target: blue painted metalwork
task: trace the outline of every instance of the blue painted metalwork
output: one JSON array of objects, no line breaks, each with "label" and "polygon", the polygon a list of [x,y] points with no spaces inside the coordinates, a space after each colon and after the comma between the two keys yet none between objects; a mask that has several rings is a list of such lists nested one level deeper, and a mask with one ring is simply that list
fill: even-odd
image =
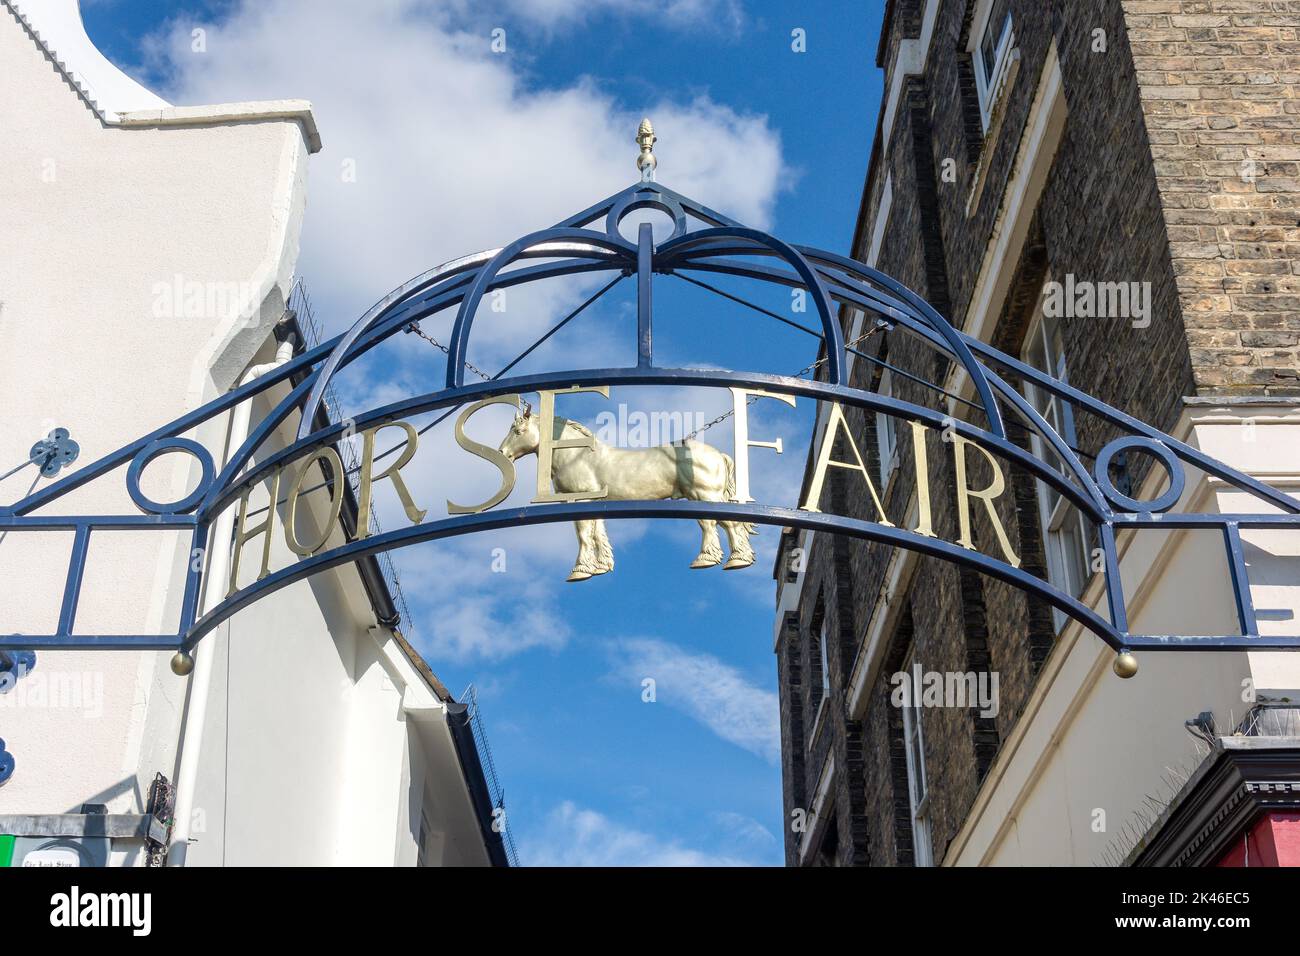
[{"label": "blue painted metalwork", "polygon": [[79,456],[80,449],[78,443],[71,439],[69,431],[64,428],[57,428],[48,433],[47,438],[35,443],[29,452],[29,462],[38,463],[42,477],[50,478],[57,475],[62,468],[71,465]]},{"label": "blue painted metalwork", "polygon": [[[204,635],[254,601],[315,573],[398,547],[496,528],[587,519],[668,518],[739,520],[857,536],[960,563],[1037,596],[1087,627],[1116,649],[1300,649],[1300,636],[1260,636],[1241,541],[1243,529],[1300,528],[1300,502],[955,329],[917,294],[883,273],[842,256],[785,242],[744,226],[655,182],[641,182],[555,225],[495,250],[454,260],[413,278],[384,297],[344,334],[7,507],[0,507],[0,532],[72,530],[73,543],[56,633],[43,635],[0,634],[0,648],[191,648]],[[455,308],[444,387],[354,415],[345,427],[360,430],[501,395],[592,385],[688,385],[760,389],[841,404],[953,431],[1057,489],[1098,529],[1108,610],[1105,616],[1020,568],[967,548],[890,525],[788,507],[728,502],[607,500],[536,505],[437,519],[367,537],[304,558],[204,609],[198,607],[204,561],[189,564],[178,630],[164,635],[89,635],[76,633],[76,613],[90,537],[94,531],[125,529],[189,530],[195,556],[228,542],[208,542],[215,517],[277,469],[343,437],[341,422],[316,429],[317,412],[334,376],[390,337],[433,314]],[[657,276],[719,273],[808,291],[818,316],[816,328],[780,320],[821,341],[825,381],[755,372],[659,367],[653,356],[653,284]],[[488,381],[465,384],[463,371],[483,296],[527,282],[599,272],[616,273],[606,288],[627,276],[637,282],[637,361],[634,367],[564,370],[505,378],[523,354]],[[1226,637],[1130,634],[1118,564],[1117,533],[1148,529],[1210,528],[1221,531],[1241,634]],[[847,382],[847,354],[875,358],[846,346],[836,308],[852,307],[926,344],[967,374],[981,422],[957,421],[939,411],[853,387]],[[1076,409],[1097,416],[1121,434],[1102,449],[1092,471],[1022,395],[1012,380],[1030,382]],[[207,450],[186,435],[208,420],[288,380],[293,386],[218,470]],[[55,500],[125,464],[128,493],[143,515],[76,516],[35,514]],[[1182,514],[1171,511],[1184,494],[1188,464],[1278,509],[1272,514]],[[197,487],[180,501],[166,504],[150,501],[139,489],[140,475],[151,460],[171,450],[194,455],[202,471]],[[1153,455],[1167,473],[1169,488],[1155,500],[1141,501],[1119,491],[1108,474],[1115,455],[1130,451]],[[619,231],[629,213],[654,209],[672,218],[672,232],[658,243],[649,224],[640,224],[635,243]],[[1045,461],[1008,438],[1005,416],[1039,436],[1051,453]],[[294,442],[274,448],[271,435],[295,412],[301,416]]]},{"label": "blue painted metalwork", "polygon": [[13,756],[5,748],[5,741],[0,738],[0,786],[3,786],[11,778],[15,768],[15,762]]},{"label": "blue painted metalwork", "polygon": [[[190,511],[202,500],[214,477],[214,464],[210,453],[200,444],[189,439],[179,438],[168,438],[154,441],[140,451],[131,464],[126,479],[129,496],[142,511],[149,514],[180,514]],[[139,479],[144,469],[157,457],[170,451],[185,451],[194,456],[200,463],[202,474],[197,488],[187,496],[173,503],[162,504],[149,499],[139,488]]]}]

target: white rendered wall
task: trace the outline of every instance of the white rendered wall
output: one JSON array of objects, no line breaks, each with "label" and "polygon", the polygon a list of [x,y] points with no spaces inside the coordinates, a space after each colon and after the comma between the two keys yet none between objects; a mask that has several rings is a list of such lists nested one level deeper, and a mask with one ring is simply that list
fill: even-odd
[{"label": "white rendered wall", "polygon": [[[80,445],[83,466],[214,398],[275,352],[270,330],[283,313],[304,209],[306,155],[320,146],[308,105],[297,101],[173,109],[114,70],[86,41],[71,0],[53,0],[48,7],[24,2],[20,8],[47,41],[66,44],[48,56],[5,4],[0,4],[0,54],[7,80],[0,90],[0,324],[0,463],[17,463],[51,427],[66,426]],[[413,864],[422,810],[430,817],[436,862],[484,865],[487,855],[446,723],[445,707],[388,632],[379,629],[356,569],[350,566],[290,586],[241,612],[202,643],[216,665],[196,787],[190,864]],[[36,670],[0,699],[0,732],[18,766],[0,795],[0,813],[70,812],[89,802],[108,804],[110,812],[140,812],[155,772],[174,779],[189,682],[171,673],[166,652],[39,652]],[[93,535],[77,629],[79,633],[159,633],[175,629],[190,542],[177,535]],[[54,631],[71,535],[9,535],[0,541],[0,631],[31,633]],[[119,469],[55,504],[43,513],[135,514]],[[174,500],[190,489],[197,473],[182,456],[162,457],[146,474],[145,491],[157,500]],[[53,675],[82,678],[92,693],[77,707],[19,706],[30,686]],[[169,310],[159,297],[178,286],[223,292],[213,308]],[[317,492],[299,505],[300,536],[320,526],[327,496]],[[224,416],[193,436],[221,459],[228,424]],[[35,469],[0,484],[0,502],[22,499]],[[274,534],[272,568],[296,561],[283,539],[283,505]],[[261,546],[249,543],[240,584],[255,577]],[[270,409],[267,397],[254,401],[254,422]],[[290,420],[277,438],[285,443],[298,422]]]},{"label": "white rendered wall", "polygon": [[[209,400],[227,388],[279,319],[294,264],[304,200],[306,143],[298,120],[132,129],[107,125],[68,84],[7,7],[0,6],[0,57],[6,78],[0,89],[0,299],[0,460],[7,468],[25,459],[32,444],[54,426],[67,427],[81,446],[82,466]],[[0,812],[66,812],[86,802],[106,802],[115,813],[140,809],[155,770],[171,775],[186,683],[169,672],[166,653],[41,651],[32,680],[80,675],[103,688],[98,707],[21,707],[23,681],[0,707],[1,735],[18,762],[15,775],[0,792]],[[189,546],[178,538],[119,533],[93,537],[78,628],[92,632],[173,630],[179,606],[177,584]],[[0,544],[0,626],[5,632],[48,633],[54,629],[71,536],[9,534]],[[173,284],[176,277],[203,285],[240,283],[247,301],[231,301],[225,313],[179,317],[159,309],[159,284]],[[134,513],[120,471],[91,483],[43,513]],[[191,478],[185,460],[169,455],[150,470],[146,489],[157,498],[178,498]],[[23,498],[36,472],[29,468],[0,484],[0,501]],[[222,424],[194,437],[218,449]]]}]

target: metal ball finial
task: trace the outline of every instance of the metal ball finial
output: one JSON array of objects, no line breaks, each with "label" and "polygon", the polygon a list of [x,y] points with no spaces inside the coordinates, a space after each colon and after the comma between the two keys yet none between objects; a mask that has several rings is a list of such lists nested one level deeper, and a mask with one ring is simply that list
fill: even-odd
[{"label": "metal ball finial", "polygon": [[1112,667],[1115,674],[1121,678],[1126,679],[1134,677],[1138,672],[1139,667],[1137,659],[1131,652],[1126,650],[1118,654],[1113,662]]},{"label": "metal ball finial", "polygon": [[641,174],[643,181],[653,181],[657,160],[653,153],[653,147],[657,139],[650,120],[647,116],[641,121],[636,138],[641,150],[637,160],[637,167]]},{"label": "metal ball finial", "polygon": [[171,668],[174,674],[182,677],[187,676],[193,671],[194,665],[194,658],[188,653],[184,651],[177,651],[171,659]]}]

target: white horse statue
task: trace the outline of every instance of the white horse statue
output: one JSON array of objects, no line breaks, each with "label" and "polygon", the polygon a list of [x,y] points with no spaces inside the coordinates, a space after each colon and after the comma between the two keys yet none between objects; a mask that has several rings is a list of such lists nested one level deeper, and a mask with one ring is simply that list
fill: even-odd
[{"label": "white horse statue", "polygon": [[[602,500],[658,500],[674,498],[707,501],[735,501],[735,464],[730,456],[705,443],[691,439],[644,449],[620,449],[601,442],[583,424],[556,416],[554,420],[554,440],[589,438],[592,446],[554,448],[552,456],[551,479],[556,492],[606,492]],[[727,536],[731,554],[724,567],[728,570],[749,567],[756,559],[748,537],[757,530],[752,523],[700,519],[703,546],[689,567],[697,569],[715,566],[724,560],[716,525],[721,524]],[[613,570],[613,553],[602,518],[575,522],[580,551],[567,581],[581,581]],[[527,407],[515,417],[510,431],[498,449],[510,461],[539,451],[541,418]]]}]

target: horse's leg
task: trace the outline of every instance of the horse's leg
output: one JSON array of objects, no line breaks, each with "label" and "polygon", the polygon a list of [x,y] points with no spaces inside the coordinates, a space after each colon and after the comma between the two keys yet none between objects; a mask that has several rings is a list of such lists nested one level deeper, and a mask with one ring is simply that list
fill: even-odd
[{"label": "horse's leg", "polygon": [[594,531],[593,540],[595,555],[595,563],[599,569],[596,573],[604,573],[614,570],[614,560],[612,546],[607,535],[604,519],[597,519],[592,522]]},{"label": "horse's leg", "polygon": [[728,539],[731,556],[725,565],[723,570],[732,570],[751,566],[755,560],[755,554],[749,542],[749,525],[743,522],[728,522],[721,523]]},{"label": "horse's leg", "polygon": [[712,567],[722,562],[723,554],[717,531],[717,521],[710,519],[702,519],[698,522],[702,531],[702,544],[700,554],[692,561],[690,568],[697,569]]},{"label": "horse's leg", "polygon": [[585,580],[596,574],[603,573],[597,566],[594,557],[595,550],[591,526],[595,522],[583,520],[575,522],[574,526],[579,543],[579,551],[573,568],[566,581],[575,582]]}]

